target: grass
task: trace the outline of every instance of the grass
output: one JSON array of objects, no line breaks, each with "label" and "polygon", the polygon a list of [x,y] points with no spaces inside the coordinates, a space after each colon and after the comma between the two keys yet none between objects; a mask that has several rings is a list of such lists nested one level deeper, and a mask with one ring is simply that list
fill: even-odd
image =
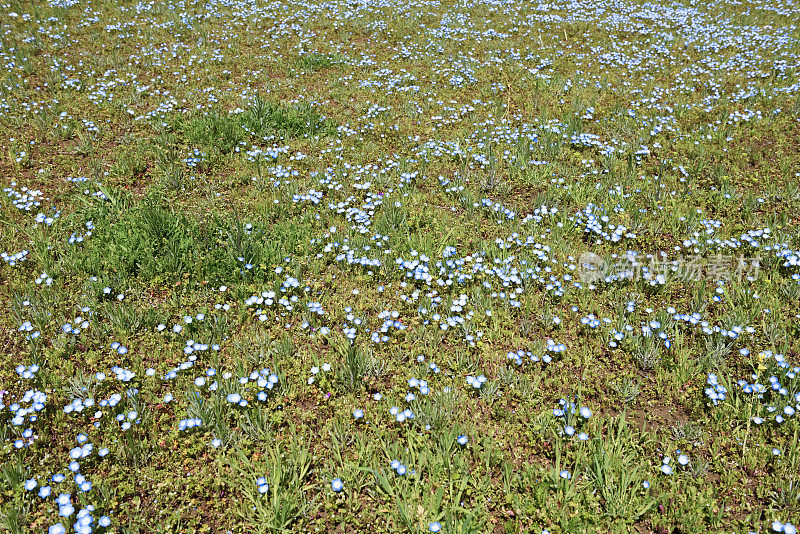
[{"label": "grass", "polygon": [[800,523],[800,367],[800,236],[797,231],[800,195],[797,8],[776,2],[542,4],[474,2],[427,4],[208,2],[198,4],[11,0],[0,8],[0,173],[4,195],[0,203],[0,472],[0,532],[523,532],[793,532]]}]

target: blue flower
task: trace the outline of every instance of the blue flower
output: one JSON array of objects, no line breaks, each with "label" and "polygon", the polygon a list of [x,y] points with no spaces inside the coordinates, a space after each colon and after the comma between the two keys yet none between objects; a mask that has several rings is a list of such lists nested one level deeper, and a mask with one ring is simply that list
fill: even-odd
[{"label": "blue flower", "polygon": [[334,478],[331,483],[331,487],[334,492],[339,492],[343,489],[344,485],[342,480],[339,478]]},{"label": "blue flower", "polygon": [[773,531],[777,532],[781,532],[785,534],[796,534],[797,530],[795,526],[790,523],[784,524],[777,520],[772,523],[772,527]]},{"label": "blue flower", "polygon": [[463,446],[467,444],[468,440],[468,439],[466,435],[462,435],[457,437],[457,443]]},{"label": "blue flower", "polygon": [[429,532],[436,533],[437,533],[441,531],[441,526],[439,522],[431,522],[429,525]]}]

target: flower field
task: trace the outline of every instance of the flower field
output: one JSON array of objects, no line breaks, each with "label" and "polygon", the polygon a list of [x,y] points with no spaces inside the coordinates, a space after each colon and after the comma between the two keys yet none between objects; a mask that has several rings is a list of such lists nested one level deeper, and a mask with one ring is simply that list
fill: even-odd
[{"label": "flower field", "polygon": [[0,376],[0,533],[256,533],[277,532],[608,533],[796,532],[800,525],[800,6],[794,1],[481,0],[203,0],[0,0]]}]

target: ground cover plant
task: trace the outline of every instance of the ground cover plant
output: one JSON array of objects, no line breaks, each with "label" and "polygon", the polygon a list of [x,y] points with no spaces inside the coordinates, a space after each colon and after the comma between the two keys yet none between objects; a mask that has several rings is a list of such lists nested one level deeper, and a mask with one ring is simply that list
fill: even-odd
[{"label": "ground cover plant", "polygon": [[0,0],[0,303],[0,531],[13,533],[278,532],[795,532],[800,522],[800,86],[799,5],[779,0],[639,1],[265,1]]}]

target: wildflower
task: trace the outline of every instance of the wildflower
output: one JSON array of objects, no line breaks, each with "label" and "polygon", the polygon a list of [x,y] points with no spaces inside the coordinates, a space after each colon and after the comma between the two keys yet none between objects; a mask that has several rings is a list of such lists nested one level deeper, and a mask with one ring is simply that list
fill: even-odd
[{"label": "wildflower", "polygon": [[429,525],[429,532],[436,533],[437,533],[441,531],[441,526],[439,522],[431,522]]},{"label": "wildflower", "polygon": [[785,534],[796,534],[797,530],[795,526],[790,523],[786,523],[784,524],[777,520],[772,523],[772,527],[773,531],[777,532],[781,532]]},{"label": "wildflower", "polygon": [[461,435],[456,439],[457,443],[463,446],[467,444],[468,440],[467,436],[465,435]]},{"label": "wildflower", "polygon": [[570,472],[566,470],[562,470],[559,474],[560,477],[566,480],[570,480],[571,478],[571,474]]},{"label": "wildflower", "polygon": [[334,478],[331,483],[331,487],[334,492],[340,492],[343,488],[344,485],[342,480],[339,478]]}]

